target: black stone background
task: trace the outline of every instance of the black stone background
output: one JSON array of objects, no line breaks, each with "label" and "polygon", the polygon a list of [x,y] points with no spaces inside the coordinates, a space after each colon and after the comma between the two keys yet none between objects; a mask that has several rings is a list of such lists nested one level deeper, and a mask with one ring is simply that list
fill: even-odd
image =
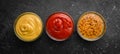
[{"label": "black stone background", "polygon": [[[120,54],[120,0],[0,0],[0,54]],[[95,11],[101,13],[104,17],[106,21],[107,27],[107,28],[106,32],[102,38],[96,41],[92,42],[90,42],[86,41],[79,37],[79,36],[76,31],[76,24],[78,19],[82,13],[86,12],[87,11]],[[18,15],[19,15],[24,12],[28,12],[27,11],[33,12],[37,14],[41,17],[44,24],[44,30],[40,38],[33,42],[27,43],[22,41],[17,38],[14,32],[13,27],[14,22]],[[61,42],[57,42],[50,39],[47,35],[45,31],[45,24],[46,20],[50,14],[51,14],[57,11],[61,11],[69,13],[73,18],[75,25],[74,31],[72,35],[68,40]]]}]

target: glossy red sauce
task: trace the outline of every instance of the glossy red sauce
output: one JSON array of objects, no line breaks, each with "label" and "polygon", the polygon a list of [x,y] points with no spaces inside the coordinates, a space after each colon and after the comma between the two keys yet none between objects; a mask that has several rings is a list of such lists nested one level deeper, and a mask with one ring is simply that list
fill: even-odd
[{"label": "glossy red sauce", "polygon": [[62,41],[67,39],[68,38],[69,38],[73,31],[74,24],[72,19],[68,14],[61,12],[57,12],[53,14],[49,16],[49,17],[46,23],[46,30],[49,37],[54,40],[58,41]]}]

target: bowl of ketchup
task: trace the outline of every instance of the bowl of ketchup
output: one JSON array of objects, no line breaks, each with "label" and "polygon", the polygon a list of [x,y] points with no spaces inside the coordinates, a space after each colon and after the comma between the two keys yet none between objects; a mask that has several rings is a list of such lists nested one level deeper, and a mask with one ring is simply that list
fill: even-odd
[{"label": "bowl of ketchup", "polygon": [[63,41],[69,38],[73,32],[74,27],[74,23],[72,18],[68,13],[64,12],[56,12],[52,14],[48,17],[48,18],[46,22],[46,32],[49,37],[53,40],[58,41]]}]

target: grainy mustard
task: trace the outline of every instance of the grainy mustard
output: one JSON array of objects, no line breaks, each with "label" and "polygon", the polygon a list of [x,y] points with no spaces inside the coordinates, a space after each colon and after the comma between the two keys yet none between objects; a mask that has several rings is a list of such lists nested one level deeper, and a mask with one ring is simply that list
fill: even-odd
[{"label": "grainy mustard", "polygon": [[99,14],[95,12],[87,12],[83,14],[78,21],[77,27],[78,31],[78,33],[83,37],[81,38],[87,39],[92,41],[93,40],[91,39],[96,40],[101,37],[105,30],[105,26],[106,28],[105,23],[105,22],[102,16]]}]

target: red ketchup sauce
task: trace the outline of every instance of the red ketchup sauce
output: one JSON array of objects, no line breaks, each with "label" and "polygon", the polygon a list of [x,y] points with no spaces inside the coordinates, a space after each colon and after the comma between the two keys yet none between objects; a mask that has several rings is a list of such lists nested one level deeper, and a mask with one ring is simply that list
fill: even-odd
[{"label": "red ketchup sauce", "polygon": [[48,17],[46,24],[46,31],[49,37],[54,40],[57,41],[63,41],[69,38],[71,35],[73,31],[74,25],[73,21],[71,16],[66,13],[62,12],[57,12],[55,13],[54,13]]}]

